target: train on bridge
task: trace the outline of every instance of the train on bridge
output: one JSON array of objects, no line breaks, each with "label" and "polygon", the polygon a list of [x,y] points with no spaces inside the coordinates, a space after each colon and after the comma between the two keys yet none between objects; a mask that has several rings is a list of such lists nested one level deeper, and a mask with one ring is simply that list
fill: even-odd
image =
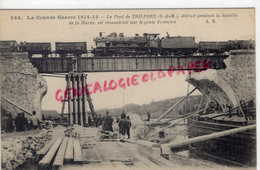
[{"label": "train on bridge", "polygon": [[33,54],[42,54],[42,57],[47,57],[51,54],[59,54],[60,57],[73,56],[79,57],[83,54],[92,54],[91,56],[97,57],[100,56],[104,57],[129,56],[163,56],[167,55],[171,56],[198,55],[208,55],[212,54],[217,55],[221,55],[232,50],[251,49],[255,49],[255,41],[251,40],[239,40],[217,41],[201,41],[197,43],[195,41],[195,37],[191,36],[175,36],[171,37],[168,33],[166,37],[159,38],[159,34],[153,33],[144,33],[143,36],[136,35],[132,37],[125,37],[123,33],[118,34],[114,32],[107,36],[103,36],[101,32],[99,36],[100,37],[96,37],[92,40],[95,42],[96,47],[91,49],[92,50],[87,50],[87,42],[55,42],[55,51],[51,51],[51,43],[38,43],[20,42],[18,45],[16,41],[0,41],[0,52],[28,52],[28,56],[31,58]]}]

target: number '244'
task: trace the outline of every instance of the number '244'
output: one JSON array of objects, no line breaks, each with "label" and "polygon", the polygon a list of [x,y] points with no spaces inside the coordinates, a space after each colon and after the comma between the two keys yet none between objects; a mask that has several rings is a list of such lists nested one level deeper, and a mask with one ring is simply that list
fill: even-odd
[{"label": "number '244'", "polygon": [[23,19],[19,16],[11,16],[11,20],[21,20]]}]

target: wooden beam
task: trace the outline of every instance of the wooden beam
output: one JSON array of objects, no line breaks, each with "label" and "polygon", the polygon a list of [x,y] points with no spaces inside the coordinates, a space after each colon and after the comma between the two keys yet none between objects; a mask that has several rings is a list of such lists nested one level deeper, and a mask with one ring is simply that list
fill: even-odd
[{"label": "wooden beam", "polygon": [[163,124],[167,125],[168,123],[168,122],[178,119],[188,116],[196,112],[196,113],[200,113],[198,112],[205,110],[203,109],[199,110],[198,110],[194,112],[190,112],[190,113],[184,115],[180,115],[180,116],[169,119],[162,122],[152,122],[148,123],[146,122],[144,123],[148,126],[157,126],[157,124],[160,125],[165,125]]},{"label": "wooden beam", "polygon": [[166,115],[174,108],[178,105],[183,101],[191,94],[197,89],[197,87],[195,88],[184,97],[179,101],[176,103],[171,107],[156,120],[157,121],[159,121]]},{"label": "wooden beam", "polygon": [[148,139],[153,136],[164,130],[173,126],[177,124],[185,119],[186,119],[194,115],[199,113],[200,112],[204,110],[205,109],[202,109],[198,111],[188,115],[188,116],[182,118],[176,122],[172,124],[170,124],[170,125],[165,127],[165,128],[160,129],[159,131],[155,132],[147,137],[143,138],[146,139]]},{"label": "wooden beam", "polygon": [[48,142],[44,147],[37,152],[35,158],[36,158],[36,162],[37,162],[41,159],[42,159],[45,154],[46,156],[46,154],[49,150],[53,144],[57,139],[58,138],[54,138]]},{"label": "wooden beam", "polygon": [[29,113],[29,112],[14,104],[8,100],[2,97],[1,98],[3,99],[7,102],[15,107],[16,107],[29,115],[32,116],[32,113]]},{"label": "wooden beam", "polygon": [[77,140],[74,140],[74,163],[78,163],[83,164],[83,156],[82,151],[79,140],[75,139]]},{"label": "wooden beam", "polygon": [[65,155],[65,163],[68,163],[73,161],[73,154],[74,140],[71,136],[68,141],[68,142]]},{"label": "wooden beam", "polygon": [[62,142],[57,154],[54,161],[53,165],[53,169],[56,169],[54,170],[61,168],[63,165],[65,153],[67,145],[68,139],[70,138],[66,137],[65,137]]},{"label": "wooden beam", "polygon": [[54,143],[48,152],[38,164],[39,169],[47,169],[51,166],[50,165],[54,158],[55,154],[56,154],[59,147],[63,139],[63,137],[59,137]]},{"label": "wooden beam", "polygon": [[166,126],[170,124],[168,120],[167,121],[161,122],[145,122],[146,125],[150,127],[150,126],[154,127],[152,126]]},{"label": "wooden beam", "polygon": [[252,125],[250,125],[242,127],[232,129],[223,131],[210,134],[205,135],[192,138],[188,139],[188,140],[176,143],[162,144],[162,147],[169,147],[175,149],[173,148],[178,148],[183,147],[192,143],[203,141],[211,139],[217,138],[234,134],[248,130],[257,128],[256,127],[256,124]]}]

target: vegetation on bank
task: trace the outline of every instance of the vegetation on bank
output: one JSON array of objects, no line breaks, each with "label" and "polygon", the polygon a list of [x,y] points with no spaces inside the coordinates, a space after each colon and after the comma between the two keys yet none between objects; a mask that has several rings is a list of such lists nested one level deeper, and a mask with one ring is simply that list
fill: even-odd
[{"label": "vegetation on bank", "polygon": [[[120,115],[124,110],[126,113],[135,113],[141,116],[146,116],[148,112],[150,113],[152,118],[156,118],[163,114],[166,111],[177,102],[183,98],[183,96],[181,97],[177,97],[175,98],[158,101],[153,101],[149,104],[137,105],[139,104],[127,104],[123,107],[121,108],[107,109],[101,109],[96,111],[97,114],[105,115],[105,111],[109,111],[110,115],[115,116]],[[169,113],[166,117],[173,117],[191,112],[196,111],[200,102],[202,98],[202,95],[193,95],[195,96],[189,96],[188,99],[189,100],[185,100],[172,110]],[[201,108],[205,107],[206,103],[206,98],[204,98],[201,105]]]}]

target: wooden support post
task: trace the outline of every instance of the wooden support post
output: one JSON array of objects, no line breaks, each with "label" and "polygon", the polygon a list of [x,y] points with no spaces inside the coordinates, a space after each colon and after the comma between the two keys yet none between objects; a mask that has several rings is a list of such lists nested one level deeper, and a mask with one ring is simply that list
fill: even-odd
[{"label": "wooden support post", "polygon": [[[204,112],[202,113],[205,114],[206,112],[209,104],[210,98],[210,97],[207,97],[207,101]],[[212,93],[213,92],[209,93],[212,94]]]},{"label": "wooden support post", "polygon": [[159,121],[166,115],[174,108],[187,98],[187,97],[197,89],[197,88],[198,87],[194,88],[191,92],[186,95],[188,96],[183,97],[181,100],[176,103],[171,107],[156,120],[157,121]]},{"label": "wooden support post", "polygon": [[53,169],[56,169],[54,170],[61,168],[63,165],[65,153],[67,145],[68,139],[70,138],[66,137],[65,137],[62,142],[57,154],[54,161],[53,165]]},{"label": "wooden support post", "polygon": [[86,123],[86,104],[85,95],[86,95],[85,93],[87,92],[87,88],[85,82],[86,77],[83,73],[81,76],[82,90],[83,90],[82,95],[82,125],[84,126]]},{"label": "wooden support post", "polygon": [[72,95],[73,109],[73,124],[76,124],[77,123],[76,114],[76,98],[74,94],[74,90],[76,86],[75,85],[75,75],[73,74],[71,75],[72,81],[72,87],[73,91],[72,89]]},{"label": "wooden support post", "polygon": [[[69,92],[68,97],[68,112],[69,124],[72,125],[73,123],[72,115],[71,108],[71,96]],[[71,88],[70,83],[71,80],[70,75],[66,75],[67,87],[69,90]]]},{"label": "wooden support post", "polygon": [[[185,106],[185,114],[189,113],[188,112],[188,102],[189,88],[190,84],[188,82],[187,94]],[[189,79],[190,79],[191,75],[190,73],[189,75]],[[185,125],[185,118],[183,124]]]},{"label": "wooden support post", "polygon": [[68,142],[67,146],[64,161],[65,159],[65,163],[68,163],[73,161],[73,154],[74,140],[71,136],[68,141]]},{"label": "wooden support post", "polygon": [[82,99],[81,101],[82,97],[81,97],[83,92],[82,89],[83,91],[81,80],[81,75],[83,74],[78,74],[77,77],[77,91],[78,95],[76,96],[78,96],[77,100],[78,104],[78,114],[77,112],[78,116],[78,121],[79,125],[83,126],[82,121]]},{"label": "wooden support post", "polygon": [[[66,100],[66,98],[64,94],[63,100],[61,114],[60,119],[60,123],[62,123],[62,119],[64,114],[65,106],[65,102],[70,100]],[[66,87],[65,92],[69,87],[69,82],[68,75],[66,75],[66,80],[67,84],[66,82]],[[70,106],[68,109],[68,116],[70,116]],[[69,120],[70,122],[70,119]]]},{"label": "wooden support post", "polygon": [[[89,105],[90,110],[92,114],[95,114],[94,108],[91,98],[89,94],[86,94],[88,103]],[[86,82],[86,84],[87,84],[87,83]]]},{"label": "wooden support post", "polygon": [[38,164],[39,169],[47,169],[49,168],[51,163],[54,158],[55,154],[56,154],[59,147],[63,139],[63,137],[61,137],[57,139],[48,152],[44,157]]}]

